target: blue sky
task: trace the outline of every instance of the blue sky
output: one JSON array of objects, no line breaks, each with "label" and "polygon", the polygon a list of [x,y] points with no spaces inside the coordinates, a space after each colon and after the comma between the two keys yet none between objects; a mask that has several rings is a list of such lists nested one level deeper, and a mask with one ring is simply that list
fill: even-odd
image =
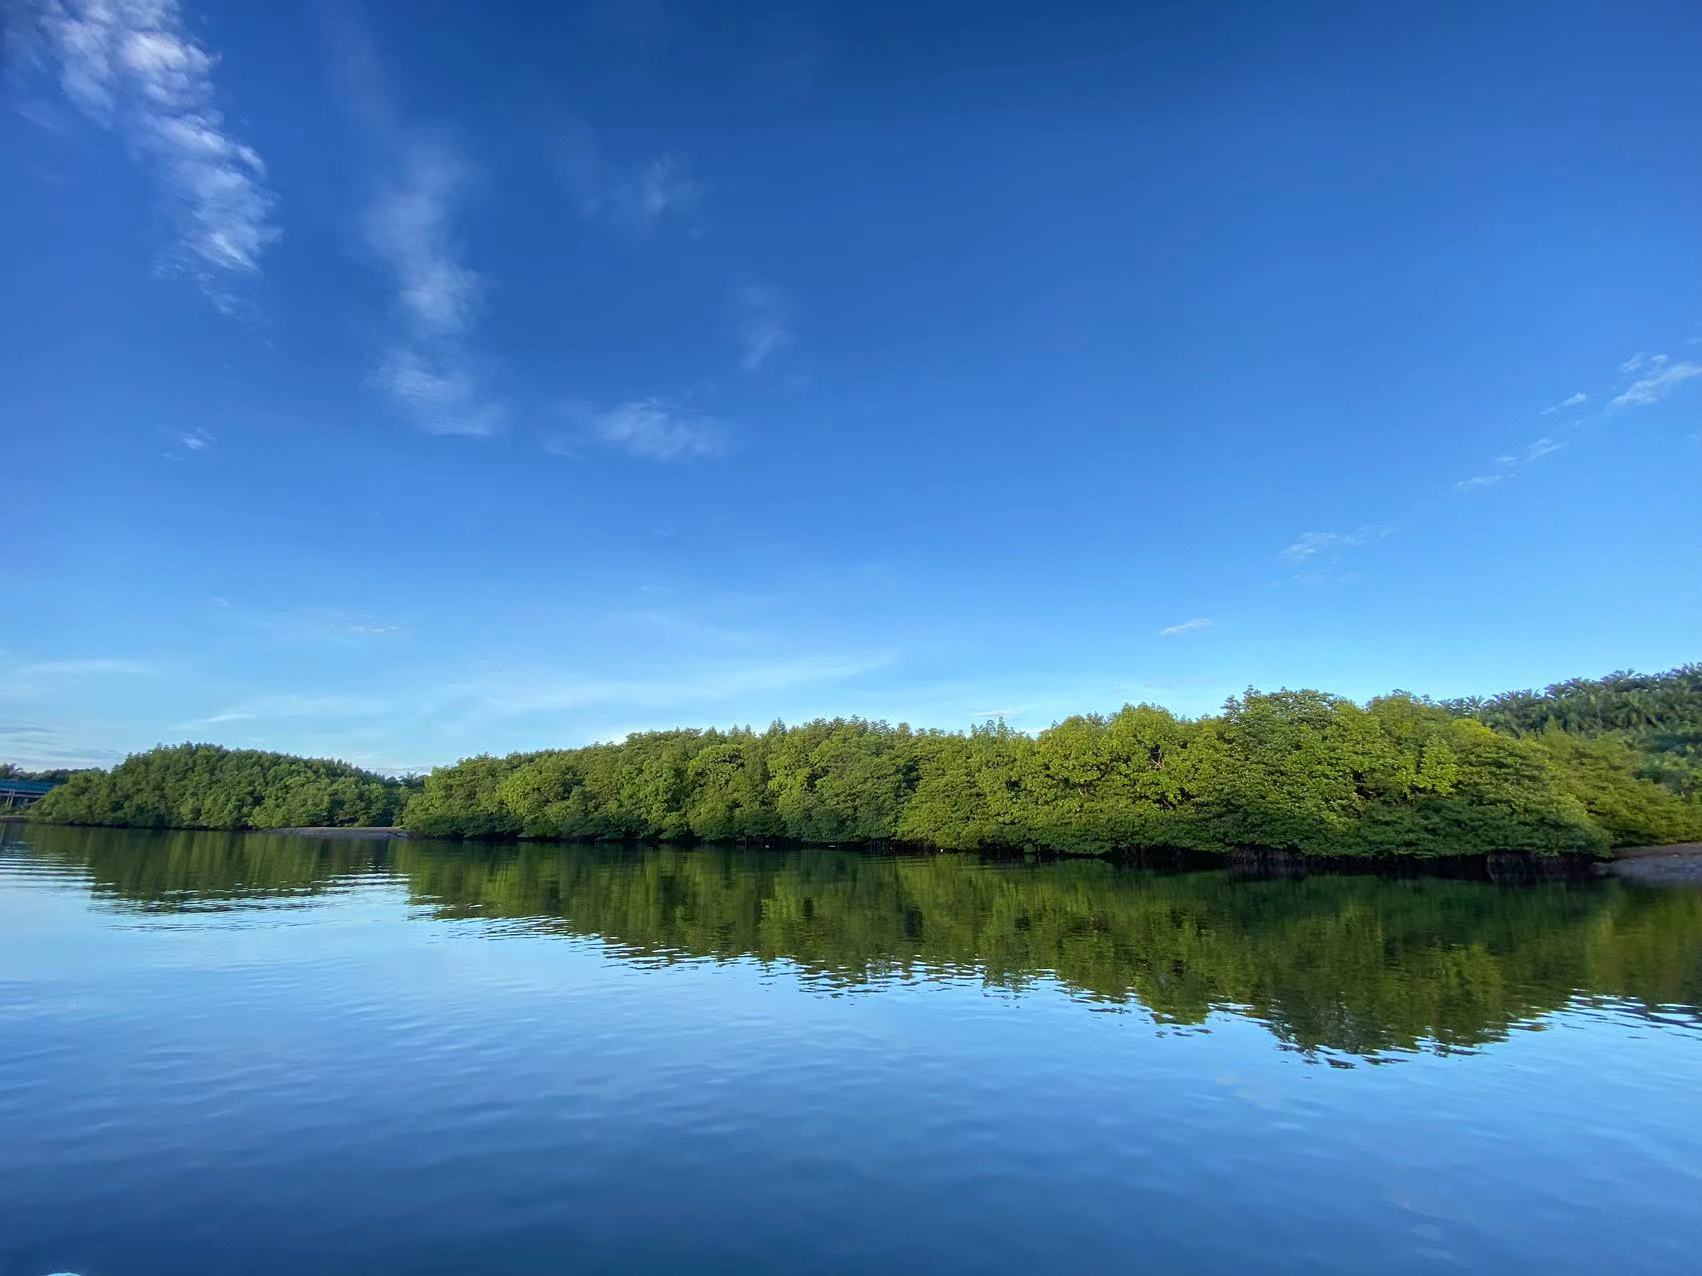
[{"label": "blue sky", "polygon": [[1032,730],[1068,713],[1148,700],[1194,715],[1248,685],[1467,694],[1702,657],[1702,83],[1697,5],[757,4],[244,5],[224,0],[24,0],[10,9],[0,150],[0,414],[9,448],[0,756],[29,763],[98,762],[183,738],[332,755],[391,770],[674,725],[729,725],[845,712],[957,728],[992,713]]}]

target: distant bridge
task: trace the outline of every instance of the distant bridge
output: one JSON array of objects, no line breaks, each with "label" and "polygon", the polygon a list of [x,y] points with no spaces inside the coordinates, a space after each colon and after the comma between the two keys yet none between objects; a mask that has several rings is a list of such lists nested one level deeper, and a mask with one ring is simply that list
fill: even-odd
[{"label": "distant bridge", "polygon": [[5,809],[31,806],[55,786],[53,782],[10,778],[0,778],[0,809]]}]

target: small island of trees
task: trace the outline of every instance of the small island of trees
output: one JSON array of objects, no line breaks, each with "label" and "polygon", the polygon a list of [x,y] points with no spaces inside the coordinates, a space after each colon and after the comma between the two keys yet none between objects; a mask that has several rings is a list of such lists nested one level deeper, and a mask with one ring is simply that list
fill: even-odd
[{"label": "small island of trees", "polygon": [[207,743],[156,748],[130,757],[111,770],[74,771],[29,812],[32,819],[46,822],[147,828],[254,829],[323,826],[374,827],[395,823],[411,790],[406,783],[343,763],[254,750],[231,750]]}]

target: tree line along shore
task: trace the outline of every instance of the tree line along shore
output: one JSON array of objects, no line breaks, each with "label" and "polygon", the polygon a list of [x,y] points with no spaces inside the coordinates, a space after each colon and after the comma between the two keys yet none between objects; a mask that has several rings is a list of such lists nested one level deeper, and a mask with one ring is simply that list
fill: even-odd
[{"label": "tree line along shore", "polygon": [[1399,692],[1362,704],[1317,691],[1252,692],[1229,699],[1221,713],[1188,720],[1147,704],[1068,718],[1032,736],[995,723],[953,733],[850,718],[771,727],[647,732],[616,743],[467,759],[403,781],[337,762],[199,744],[156,747],[105,771],[76,772],[29,811],[30,818],[55,823],[160,828],[403,827],[415,835],[457,838],[792,842],[829,845],[892,843],[951,850],[1017,850],[1091,854],[1164,849],[1210,852],[1264,850],[1337,857],[1610,854],[1614,847],[1702,840],[1702,663],[1655,675],[1620,673],[1490,698],[1436,702]]}]

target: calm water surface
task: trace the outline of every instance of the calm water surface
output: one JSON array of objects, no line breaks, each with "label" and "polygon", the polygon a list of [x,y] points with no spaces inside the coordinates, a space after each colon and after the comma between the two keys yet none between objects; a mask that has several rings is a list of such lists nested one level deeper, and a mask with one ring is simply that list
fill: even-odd
[{"label": "calm water surface", "polygon": [[225,1272],[920,1271],[1692,1272],[1702,1249],[1702,894],[1602,883],[1499,887],[1469,882],[1316,876],[1292,882],[954,857],[337,842],[259,835],[125,833],[7,826],[0,861],[0,1274]]}]

